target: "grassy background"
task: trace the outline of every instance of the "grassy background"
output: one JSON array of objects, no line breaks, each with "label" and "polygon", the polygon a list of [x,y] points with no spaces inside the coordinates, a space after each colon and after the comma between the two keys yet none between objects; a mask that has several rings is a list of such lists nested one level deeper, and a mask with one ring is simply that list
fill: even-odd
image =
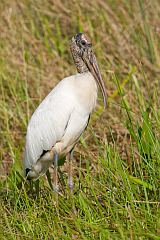
[{"label": "grassy background", "polygon": [[[160,100],[159,96],[160,38],[160,4],[158,0],[135,0],[108,1],[102,0],[85,1],[39,0],[1,0],[0,5],[0,133],[0,235],[1,239],[143,239],[160,239],[160,213],[159,209],[160,193],[159,189],[160,181]],[[76,149],[74,164],[74,180],[75,184],[74,195],[71,196],[66,186],[67,164],[63,167],[62,195],[57,197],[49,188],[45,179],[41,178],[39,196],[28,194],[28,186],[21,181],[21,164],[23,156],[27,123],[32,113],[38,104],[59,80],[76,72],[69,50],[69,41],[74,34],[80,31],[86,32],[92,40],[101,71],[106,84],[109,98],[107,112],[103,111],[101,98],[99,102],[88,127]]]}]

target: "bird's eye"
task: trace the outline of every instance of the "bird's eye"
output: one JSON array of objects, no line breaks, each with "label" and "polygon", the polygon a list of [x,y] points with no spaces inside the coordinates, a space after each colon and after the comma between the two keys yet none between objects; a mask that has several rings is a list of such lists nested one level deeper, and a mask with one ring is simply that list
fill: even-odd
[{"label": "bird's eye", "polygon": [[86,42],[85,41],[81,41],[81,43],[84,47],[86,44]]}]

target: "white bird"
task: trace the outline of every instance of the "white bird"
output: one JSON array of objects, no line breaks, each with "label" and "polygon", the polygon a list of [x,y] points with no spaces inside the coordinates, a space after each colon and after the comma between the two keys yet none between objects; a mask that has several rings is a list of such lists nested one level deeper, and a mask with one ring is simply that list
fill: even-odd
[{"label": "white bird", "polygon": [[72,38],[70,45],[71,52],[78,72],[78,74],[65,78],[59,82],[55,88],[51,91],[41,103],[33,114],[29,122],[27,130],[25,151],[24,160],[24,166],[26,178],[30,180],[35,179],[47,172],[52,163],[54,164],[54,190],[58,192],[58,175],[57,170],[59,157],[64,155],[68,156],[69,162],[68,184],[71,190],[73,189],[72,172],[72,166],[73,150],[81,135],[86,128],[87,127],[90,115],[95,107],[97,98],[97,91],[98,93],[97,85],[99,86],[102,92],[105,108],[107,98],[105,86],[101,76],[95,56],[93,52],[91,43],[88,37],[83,33],[79,33]]}]

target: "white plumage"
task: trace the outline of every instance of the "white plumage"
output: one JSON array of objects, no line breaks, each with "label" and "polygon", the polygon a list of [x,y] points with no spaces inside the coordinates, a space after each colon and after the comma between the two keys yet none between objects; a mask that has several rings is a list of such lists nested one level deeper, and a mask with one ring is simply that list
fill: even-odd
[{"label": "white plumage", "polygon": [[32,169],[33,166],[36,171],[35,174],[35,178],[39,176],[40,172],[44,173],[48,169],[49,165],[53,162],[53,158],[52,153],[50,158],[43,160],[39,159],[44,150],[49,150],[53,149],[55,151],[59,154],[67,154],[73,147],[86,127],[88,122],[89,116],[94,108],[96,104],[97,94],[97,86],[94,78],[90,72],[86,72],[88,73],[79,74],[68,77],[63,79],[49,94],[42,102],[33,114],[28,125],[26,139],[25,158],[24,163],[26,168]]},{"label": "white plumage", "polygon": [[100,88],[104,99],[104,103],[106,107],[106,92],[104,83],[101,76],[95,56],[92,50],[90,41],[85,34],[80,33],[72,38],[70,48],[74,60],[78,71],[78,74],[65,78],[59,82],[59,83],[48,95],[41,103],[33,114],[29,122],[27,130],[24,163],[24,168],[27,179],[36,179],[47,171],[50,165],[54,162],[54,189],[58,191],[58,177],[57,173],[58,165],[58,159],[59,155],[64,155],[68,154],[70,166],[69,177],[69,184],[71,191],[73,186],[72,179],[72,163],[73,149],[79,138],[85,129],[88,123],[90,115],[96,105],[97,95],[97,84]]}]

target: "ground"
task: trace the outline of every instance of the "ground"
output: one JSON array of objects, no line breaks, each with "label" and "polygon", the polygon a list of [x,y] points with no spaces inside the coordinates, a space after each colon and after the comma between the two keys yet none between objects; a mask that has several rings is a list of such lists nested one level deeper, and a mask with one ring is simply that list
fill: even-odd
[{"label": "ground", "polygon": [[[160,239],[160,189],[160,108],[159,87],[160,59],[160,18],[160,4],[158,0],[151,1],[141,0],[132,1],[128,0],[115,1],[111,0],[79,1],[24,0],[20,1],[12,0],[1,0],[0,5],[1,18],[0,23],[0,130],[0,205],[1,212],[0,227],[0,239],[141,239]],[[61,180],[62,194],[58,196],[50,189],[45,177],[41,177],[38,193],[29,191],[29,185],[22,179],[22,164],[27,124],[31,115],[41,101],[60,80],[75,73],[76,71],[69,49],[69,39],[78,32],[85,32],[90,36],[103,78],[106,84],[108,97],[108,105],[107,110],[103,110],[103,102],[100,94],[98,103],[89,125],[76,148],[74,162],[74,193],[70,194],[67,184],[67,162],[61,169]]]}]

